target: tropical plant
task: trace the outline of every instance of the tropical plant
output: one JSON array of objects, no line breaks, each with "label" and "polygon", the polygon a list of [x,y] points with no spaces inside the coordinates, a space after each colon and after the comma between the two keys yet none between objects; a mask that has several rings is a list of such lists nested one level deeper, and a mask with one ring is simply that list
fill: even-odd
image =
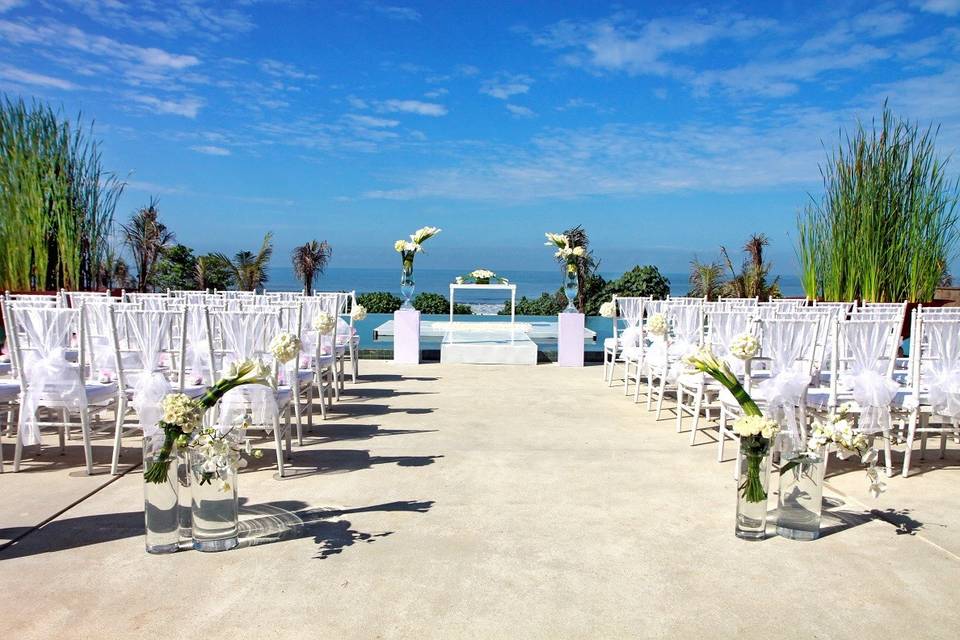
[{"label": "tropical plant", "polygon": [[688,296],[705,297],[709,300],[715,300],[722,294],[725,283],[723,273],[723,267],[717,262],[701,262],[695,258],[691,261],[690,286]]},{"label": "tropical plant", "polygon": [[626,272],[618,279],[608,283],[602,295],[608,301],[612,295],[635,297],[650,296],[656,299],[664,299],[670,294],[670,284],[668,279],[660,273],[657,267],[652,265],[637,266]]},{"label": "tropical plant", "polygon": [[313,295],[313,281],[318,275],[322,275],[332,255],[332,249],[326,241],[319,242],[312,240],[294,249],[292,253],[292,260],[294,275],[303,282],[306,295]]},{"label": "tropical plant", "polygon": [[[412,301],[412,306],[417,310],[425,314],[449,314],[449,300],[444,296],[440,294],[429,292],[422,292],[414,297]],[[470,306],[465,304],[455,303],[454,308],[454,314],[465,315],[473,314]]]},{"label": "tropical plant", "polygon": [[[524,296],[517,300],[515,306],[515,313],[519,316],[554,316],[560,313],[567,303],[565,296],[562,302],[558,299],[557,295],[552,295],[545,292],[538,298],[528,298]],[[509,301],[504,304],[503,310],[498,311],[498,315],[511,315],[511,309]]]},{"label": "tropical plant", "polygon": [[935,146],[938,129],[920,126],[895,117],[885,103],[880,123],[873,122],[869,130],[860,122],[852,135],[846,135],[820,168],[825,192],[820,199],[812,198],[798,218],[798,255],[806,297],[830,300],[898,301],[925,302],[932,300],[938,285],[957,248],[958,230],[956,209],[960,193],[960,178],[950,178],[947,169],[948,159],[938,156]]},{"label": "tropical plant", "polygon": [[99,141],[90,138],[79,118],[72,124],[47,105],[36,101],[28,107],[23,100],[12,101],[4,95],[0,101],[0,258],[0,286],[14,290],[89,289],[99,285],[100,276],[107,275],[103,265],[107,255],[115,207],[125,185],[116,176],[102,170]]},{"label": "tropical plant", "polygon": [[154,273],[153,284],[160,289],[182,290],[193,289],[197,287],[196,276],[197,258],[195,257],[192,249],[182,244],[177,244],[164,251],[158,262]]},{"label": "tropical plant", "polygon": [[758,297],[763,300],[782,297],[779,285],[779,276],[769,283],[769,275],[773,266],[763,258],[764,248],[769,245],[769,239],[763,234],[752,234],[742,249],[747,255],[739,272],[735,269],[726,247],[721,246],[721,255],[730,274],[730,278],[721,289],[722,295],[729,297],[743,297],[747,298]]},{"label": "tropical plant", "polygon": [[159,219],[158,200],[151,198],[149,204],[135,212],[128,223],[121,226],[124,242],[132,255],[137,271],[137,290],[143,292],[153,285],[153,278],[157,264],[161,256],[175,237]]},{"label": "tropical plant", "polygon": [[245,250],[237,252],[232,259],[221,253],[215,253],[210,255],[230,273],[238,290],[247,291],[254,291],[262,287],[268,280],[267,267],[272,256],[273,249],[272,242],[272,232],[267,232],[260,249],[256,254]]},{"label": "tropical plant", "polygon": [[209,254],[197,257],[194,269],[194,281],[197,288],[201,290],[215,289],[216,290],[227,290],[234,286],[235,282],[231,271],[223,262],[223,261],[212,254]]},{"label": "tropical plant", "polygon": [[[581,225],[566,230],[561,234],[547,233],[547,245],[557,249],[554,255],[557,262],[563,266],[565,271],[575,271],[578,279],[578,292],[576,300],[576,307],[581,312],[585,312],[588,296],[585,285],[589,282],[600,265],[589,248],[589,238],[587,232]],[[566,307],[566,299],[564,295],[563,300]],[[558,296],[563,296],[562,289]]]},{"label": "tropical plant", "polygon": [[388,292],[381,291],[362,293],[357,295],[357,304],[362,306],[366,309],[368,313],[392,313],[398,310],[403,304],[403,300],[395,295]]}]

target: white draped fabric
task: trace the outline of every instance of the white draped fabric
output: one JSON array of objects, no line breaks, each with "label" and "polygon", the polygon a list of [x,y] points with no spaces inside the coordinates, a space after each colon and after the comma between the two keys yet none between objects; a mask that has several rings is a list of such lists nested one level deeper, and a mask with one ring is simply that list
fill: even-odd
[{"label": "white draped fabric", "polygon": [[15,310],[16,322],[23,335],[18,339],[25,342],[20,349],[23,356],[23,375],[27,383],[19,418],[18,436],[24,446],[40,443],[40,433],[35,414],[43,397],[53,397],[73,412],[85,409],[86,399],[82,375],[77,364],[69,362],[66,355],[79,315],[75,309],[55,309],[26,308]]},{"label": "white draped fabric", "polygon": [[849,322],[843,324],[843,347],[850,360],[849,375],[840,379],[852,392],[853,397],[860,409],[859,429],[864,433],[870,434],[889,429],[891,425],[891,404],[899,389],[899,385],[890,377],[890,365],[892,332],[899,331],[900,323],[896,321],[880,322]]},{"label": "white draped fabric", "polygon": [[948,417],[955,421],[960,418],[960,322],[923,322],[923,333],[929,341],[928,351],[929,359],[924,359],[924,369],[922,373],[928,385],[928,400],[933,414]]},{"label": "white draped fabric", "polygon": [[160,432],[158,424],[163,415],[162,404],[163,398],[171,392],[171,387],[161,368],[161,356],[165,338],[169,335],[172,318],[170,313],[155,311],[125,313],[126,326],[132,346],[140,353],[141,371],[134,374],[128,382],[133,388],[131,404],[136,412],[145,436],[150,436]]},{"label": "white draped fabric", "polygon": [[[217,315],[222,334],[225,350],[224,359],[224,367],[250,359],[267,359],[267,344],[277,331],[278,315],[266,313],[223,313]],[[243,418],[248,408],[251,414],[252,423],[258,425],[270,425],[279,413],[274,390],[266,385],[246,385],[231,390],[222,397],[219,418],[219,424],[223,427],[230,427]]]},{"label": "white draped fabric", "polygon": [[642,333],[641,324],[643,319],[645,299],[636,297],[617,298],[617,305],[619,309],[619,316],[626,322],[626,326],[619,336],[621,345],[625,348],[638,346],[642,337]]},{"label": "white draped fabric", "polygon": [[112,307],[110,303],[89,299],[83,304],[89,346],[92,352],[89,356],[94,377],[103,372],[111,377],[116,375],[116,364],[115,345],[113,339],[113,331],[110,318]]},{"label": "white draped fabric", "polygon": [[708,314],[710,347],[716,356],[726,361],[738,377],[744,373],[744,364],[741,359],[730,356],[729,347],[734,338],[741,334],[749,332],[752,312],[725,311],[717,313]]},{"label": "white draped fabric", "polygon": [[778,444],[783,451],[790,451],[799,448],[801,437],[797,408],[804,400],[804,394],[811,381],[810,359],[818,325],[816,321],[764,321],[761,326],[761,344],[762,354],[769,359],[770,377],[756,384],[757,394],[766,406],[766,416],[780,423],[782,431],[778,438]]},{"label": "white draped fabric", "polygon": [[199,306],[188,306],[186,314],[185,369],[190,372],[191,382],[198,384],[203,383],[211,386],[214,382],[214,377],[210,365],[209,342],[207,334],[206,317],[206,310]]}]

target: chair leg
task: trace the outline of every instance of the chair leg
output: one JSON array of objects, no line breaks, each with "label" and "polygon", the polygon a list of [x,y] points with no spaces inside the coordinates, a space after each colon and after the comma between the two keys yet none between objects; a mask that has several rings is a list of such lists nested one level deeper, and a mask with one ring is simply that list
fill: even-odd
[{"label": "chair leg", "polygon": [[118,467],[120,451],[122,443],[122,430],[126,409],[126,403],[125,394],[122,394],[116,406],[115,430],[112,456],[111,463],[111,475],[118,475]]},{"label": "chair leg", "polygon": [[281,478],[285,476],[285,463],[283,447],[279,416],[279,412],[273,417],[273,429],[275,444],[275,451],[277,460],[278,472]]},{"label": "chair leg", "polygon": [[892,467],[891,444],[891,436],[889,428],[883,431],[885,466],[885,470],[887,477],[891,477],[893,474]]},{"label": "chair leg", "polygon": [[690,440],[690,446],[694,445],[699,426],[700,414],[702,407],[703,391],[701,388],[696,390],[693,411],[693,423]]},{"label": "chair leg", "polygon": [[81,426],[86,465],[87,475],[93,475],[92,450],[89,413],[87,408],[83,407],[80,411]]},{"label": "chair leg", "polygon": [[637,363],[637,369],[636,382],[634,392],[634,404],[639,403],[639,399],[641,388],[641,378],[642,380],[641,371],[641,364],[639,360]]},{"label": "chair leg", "polygon": [[298,447],[303,445],[302,435],[301,408],[301,401],[299,383],[295,383],[295,387],[291,388],[292,396],[292,402],[294,407],[296,423],[297,423],[297,433]]},{"label": "chair leg", "polygon": [[647,397],[646,408],[648,412],[652,410],[653,384],[653,376],[652,372],[648,368],[647,377]]},{"label": "chair leg", "polygon": [[658,386],[658,395],[656,413],[656,420],[659,421],[661,416],[663,402],[665,393],[666,381],[666,375],[662,374],[660,378],[660,382]]},{"label": "chair leg", "polygon": [[908,429],[906,439],[903,463],[902,466],[902,477],[906,478],[909,474],[909,469],[918,418],[916,411],[912,411],[910,416]]},{"label": "chair leg", "polygon": [[683,400],[684,395],[682,386],[678,385],[676,393],[676,432],[681,434],[683,413],[684,409]]},{"label": "chair leg", "polygon": [[285,425],[284,431],[285,435],[286,453],[288,458],[292,457],[292,439],[290,417],[289,405],[284,409]]}]

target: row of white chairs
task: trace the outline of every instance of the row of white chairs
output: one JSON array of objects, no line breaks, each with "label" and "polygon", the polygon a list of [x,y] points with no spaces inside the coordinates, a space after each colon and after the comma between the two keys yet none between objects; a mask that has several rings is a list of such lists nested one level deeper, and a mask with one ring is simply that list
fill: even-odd
[{"label": "row of white chairs", "polygon": [[[798,441],[806,437],[810,419],[833,417],[844,407],[864,432],[882,435],[887,472],[892,474],[891,441],[901,439],[905,447],[903,475],[908,475],[914,439],[920,436],[922,457],[928,434],[941,436],[941,456],[949,436],[960,437],[960,307],[916,308],[911,317],[913,338],[908,359],[899,355],[906,304],[872,304],[820,303],[807,306],[791,301],[726,305],[694,299],[655,301],[648,298],[616,298],[615,337],[605,342],[604,379],[612,387],[618,365],[623,366],[623,392],[628,395],[632,383],[634,403],[645,393],[647,406],[660,420],[665,396],[673,395],[677,432],[681,431],[684,418],[691,417],[690,444],[694,444],[701,429],[701,417],[717,419],[718,460],[722,460],[725,441],[736,438],[727,422],[740,414],[739,404],[712,379],[689,371],[682,361],[683,356],[705,344],[727,360],[755,398],[788,428],[786,434]],[[757,335],[762,348],[757,358],[746,364],[729,355],[730,341],[743,332]],[[664,313],[670,325],[666,339],[650,336],[646,323],[656,313]]]},{"label": "row of white chairs", "polygon": [[[90,440],[93,419],[113,409],[114,450],[110,469],[116,474],[124,419],[133,413],[141,424],[156,424],[160,401],[166,392],[180,391],[196,397],[217,380],[225,361],[250,357],[269,358],[269,340],[283,329],[302,337],[305,352],[286,367],[274,367],[276,398],[262,399],[258,406],[276,406],[276,411],[262,412],[255,424],[272,431],[276,441],[279,472],[284,475],[281,436],[286,436],[290,448],[289,408],[296,414],[298,442],[302,444],[302,413],[311,425],[314,389],[320,392],[323,417],[343,382],[342,355],[348,344],[338,339],[338,327],[323,337],[312,331],[312,316],[321,311],[337,316],[342,312],[343,294],[307,297],[308,302],[284,302],[232,311],[201,305],[183,305],[175,309],[143,309],[139,303],[104,303],[87,297],[76,307],[49,306],[30,299],[7,299],[2,305],[11,358],[5,379],[0,380],[0,416],[5,416],[4,427],[17,435],[14,469],[18,471],[24,444],[38,444],[37,429],[51,427],[59,432],[61,449],[75,424],[71,419],[78,415],[88,473],[93,470]],[[244,397],[263,393],[248,387],[241,390]],[[356,343],[354,334],[346,342]]]}]

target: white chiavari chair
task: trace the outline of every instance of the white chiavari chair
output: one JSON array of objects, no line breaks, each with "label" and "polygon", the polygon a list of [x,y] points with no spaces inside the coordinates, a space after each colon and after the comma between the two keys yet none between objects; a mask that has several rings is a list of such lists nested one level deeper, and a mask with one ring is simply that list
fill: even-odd
[{"label": "white chiavari chair", "polygon": [[[7,316],[11,327],[16,327],[9,334],[19,375],[20,389],[20,407],[14,463],[14,471],[19,471],[24,446],[40,445],[40,431],[45,428],[56,428],[59,434],[61,451],[65,450],[65,436],[69,429],[77,424],[71,418],[77,414],[82,435],[87,474],[93,474],[91,435],[92,431],[91,418],[116,407],[118,388],[114,382],[101,383],[88,375],[86,361],[84,309],[80,308],[18,308],[14,305],[7,305]],[[72,361],[68,356],[74,337],[78,345],[76,362]]]},{"label": "white chiavari chair", "polygon": [[617,361],[626,362],[623,353],[625,349],[631,349],[627,356],[631,362],[639,367],[640,354],[638,350],[641,345],[644,313],[647,303],[651,301],[652,297],[640,297],[618,296],[614,295],[612,300],[615,310],[615,316],[612,320],[612,337],[604,340],[604,379],[611,387],[613,383]]}]

